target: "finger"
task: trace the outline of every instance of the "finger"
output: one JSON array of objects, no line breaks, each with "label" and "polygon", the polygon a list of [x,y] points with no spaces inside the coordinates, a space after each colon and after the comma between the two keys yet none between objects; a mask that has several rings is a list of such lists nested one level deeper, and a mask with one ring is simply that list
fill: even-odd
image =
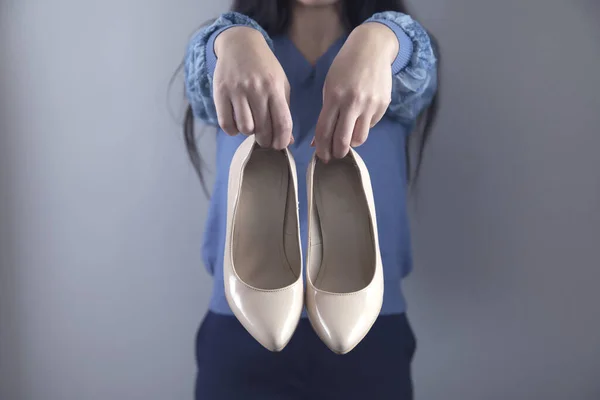
[{"label": "finger", "polygon": [[249,96],[249,102],[254,122],[254,132],[257,143],[264,148],[270,148],[272,141],[272,127],[268,104],[268,97],[255,91]]},{"label": "finger", "polygon": [[[289,83],[286,78],[284,87],[286,100],[288,108],[289,110],[290,106],[290,95],[291,89]],[[293,134],[293,120],[292,123],[292,130],[290,136],[290,141],[289,143],[290,145],[296,142],[295,141]]]},{"label": "finger", "polygon": [[378,107],[374,113],[372,119],[371,117],[370,126],[371,128],[375,126],[383,117],[384,116],[386,111],[387,111],[387,105],[382,105]]},{"label": "finger", "polygon": [[359,115],[357,111],[352,108],[348,108],[340,113],[333,136],[332,143],[333,157],[340,159],[346,156],[349,151],[354,129]]},{"label": "finger", "polygon": [[221,92],[215,91],[214,98],[217,115],[218,119],[218,123],[222,130],[227,134],[231,136],[237,135],[238,133],[237,127],[234,118],[233,111],[233,107],[230,99],[226,94]]},{"label": "finger", "polygon": [[290,109],[286,100],[285,94],[282,91],[269,98],[269,104],[272,128],[272,146],[274,149],[281,150],[287,147],[293,141],[292,132],[293,127]]},{"label": "finger", "polygon": [[351,146],[353,147],[357,147],[361,145],[365,142],[369,134],[370,124],[373,118],[368,115],[362,114],[356,121],[352,135]]},{"label": "finger", "polygon": [[317,156],[326,163],[332,158],[332,139],[338,117],[339,109],[329,102],[326,102],[319,116],[315,130],[315,143]]},{"label": "finger", "polygon": [[248,100],[245,96],[235,96],[232,100],[234,116],[238,132],[247,135],[251,135],[254,131],[254,124],[253,117]]}]

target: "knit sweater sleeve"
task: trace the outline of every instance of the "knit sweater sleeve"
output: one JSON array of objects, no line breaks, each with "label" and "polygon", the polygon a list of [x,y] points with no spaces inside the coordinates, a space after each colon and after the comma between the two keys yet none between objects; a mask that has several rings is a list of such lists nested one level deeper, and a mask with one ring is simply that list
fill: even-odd
[{"label": "knit sweater sleeve", "polygon": [[391,102],[388,108],[386,115],[407,124],[412,125],[422,111],[430,105],[437,90],[437,61],[430,37],[425,29],[408,15],[397,12],[382,12],[374,15],[366,21],[382,23],[390,28],[397,36],[399,43],[399,51],[392,65],[392,71],[393,77]]}]

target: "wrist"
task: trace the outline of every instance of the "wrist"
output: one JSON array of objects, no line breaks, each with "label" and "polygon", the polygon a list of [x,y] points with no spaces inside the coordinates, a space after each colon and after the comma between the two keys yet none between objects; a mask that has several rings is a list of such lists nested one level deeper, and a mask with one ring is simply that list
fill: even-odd
[{"label": "wrist", "polygon": [[218,35],[214,42],[214,51],[216,56],[219,57],[222,53],[228,49],[236,48],[240,45],[244,45],[249,41],[259,41],[264,39],[261,33],[252,27],[242,26],[234,26],[225,30]]},{"label": "wrist", "polygon": [[366,22],[355,28],[351,35],[356,35],[359,41],[370,48],[375,52],[384,55],[391,65],[397,57],[399,50],[399,42],[394,32],[387,26],[378,22]]}]

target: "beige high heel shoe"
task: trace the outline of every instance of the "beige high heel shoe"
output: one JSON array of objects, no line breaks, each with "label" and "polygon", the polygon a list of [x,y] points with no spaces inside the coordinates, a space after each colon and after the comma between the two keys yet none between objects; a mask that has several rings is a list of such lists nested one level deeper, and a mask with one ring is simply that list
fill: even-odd
[{"label": "beige high heel shoe", "polygon": [[307,260],[307,279],[306,306],[311,324],[322,341],[335,353],[344,354],[352,350],[366,335],[377,318],[382,307],[384,286],[382,265],[378,241],[374,202],[370,179],[367,168],[358,154],[353,149],[344,159],[331,161],[326,165],[314,157],[309,167],[307,177],[309,225],[309,238]]},{"label": "beige high heel shoe", "polygon": [[227,231],[224,259],[224,278],[226,298],[234,314],[244,327],[258,342],[271,351],[280,351],[287,345],[299,321],[303,304],[302,264],[298,212],[296,167],[292,155],[287,149],[282,151],[260,148],[255,142],[254,136],[249,136],[237,149],[230,166],[228,193]]}]

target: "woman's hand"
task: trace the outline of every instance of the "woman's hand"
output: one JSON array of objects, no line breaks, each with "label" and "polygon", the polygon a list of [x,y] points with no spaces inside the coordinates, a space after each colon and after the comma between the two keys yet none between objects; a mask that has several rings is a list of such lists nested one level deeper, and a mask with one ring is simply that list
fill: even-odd
[{"label": "woman's hand", "polygon": [[333,157],[342,158],[346,156],[350,148],[359,146],[366,141],[370,130],[383,116],[391,100],[392,78],[392,64],[398,52],[398,38],[388,27],[375,22],[362,24],[353,31],[331,65],[323,88],[323,107],[316,126],[314,142],[317,154],[322,161],[327,162]]},{"label": "woman's hand", "polygon": [[255,134],[256,140],[261,147],[272,147],[279,150],[283,149],[293,142],[291,113],[289,107],[289,96],[290,88],[285,72],[269,47],[261,33],[251,28],[243,27],[233,27],[221,33],[215,41],[215,52],[218,59],[214,75],[213,87],[215,104],[220,127],[229,135],[246,134]]}]

